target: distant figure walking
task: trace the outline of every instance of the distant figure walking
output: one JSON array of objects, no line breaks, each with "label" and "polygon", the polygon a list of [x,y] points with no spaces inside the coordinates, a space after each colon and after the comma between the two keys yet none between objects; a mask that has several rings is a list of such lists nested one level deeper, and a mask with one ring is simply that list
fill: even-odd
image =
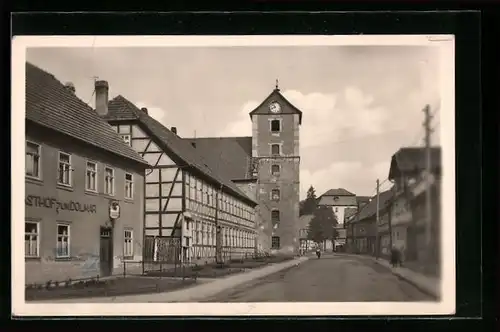
[{"label": "distant figure walking", "polygon": [[390,261],[393,268],[397,266],[401,266],[401,254],[399,250],[396,246],[393,246],[391,249],[391,254]]},{"label": "distant figure walking", "polygon": [[316,249],[316,253],[318,260],[321,256],[321,251],[318,247],[318,249]]}]

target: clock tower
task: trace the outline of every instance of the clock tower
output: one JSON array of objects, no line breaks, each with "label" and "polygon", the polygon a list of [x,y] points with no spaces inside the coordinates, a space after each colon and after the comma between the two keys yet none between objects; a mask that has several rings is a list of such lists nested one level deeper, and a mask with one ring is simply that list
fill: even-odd
[{"label": "clock tower", "polygon": [[302,119],[302,112],[293,105],[281,94],[277,83],[275,88],[271,93],[259,106],[250,113],[252,124],[252,149],[253,173],[257,180],[256,193],[258,204],[256,213],[258,228],[258,247],[263,250],[279,253],[297,253],[299,248],[299,211],[300,177],[299,130]]}]

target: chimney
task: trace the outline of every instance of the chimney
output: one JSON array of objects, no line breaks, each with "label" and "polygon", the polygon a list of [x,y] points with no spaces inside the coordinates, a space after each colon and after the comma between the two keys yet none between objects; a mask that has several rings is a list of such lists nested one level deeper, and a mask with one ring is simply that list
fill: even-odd
[{"label": "chimney", "polygon": [[74,84],[71,82],[67,82],[65,85],[65,87],[66,89],[74,94],[76,91]]},{"label": "chimney", "polygon": [[141,111],[145,113],[146,114],[148,114],[148,109],[144,107],[140,109],[142,110]]},{"label": "chimney", "polygon": [[102,116],[107,115],[108,111],[108,95],[109,89],[108,82],[106,81],[100,80],[95,82],[96,106],[96,110],[98,114]]},{"label": "chimney", "polygon": [[171,132],[177,135],[177,128],[175,127],[171,127]]}]

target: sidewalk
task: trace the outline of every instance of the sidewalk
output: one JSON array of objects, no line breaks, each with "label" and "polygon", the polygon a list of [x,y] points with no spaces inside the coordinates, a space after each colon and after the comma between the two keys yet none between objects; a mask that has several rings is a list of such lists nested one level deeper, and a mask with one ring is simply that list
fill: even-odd
[{"label": "sidewalk", "polygon": [[440,278],[427,276],[404,267],[397,267],[393,268],[387,260],[380,258],[378,260],[374,257],[365,255],[348,254],[341,253],[343,254],[335,254],[338,256],[343,256],[356,257],[362,259],[370,260],[391,270],[392,273],[398,277],[406,281],[416,287],[420,290],[439,299],[441,296],[441,282]]},{"label": "sidewalk", "polygon": [[291,267],[296,266],[310,258],[309,256],[303,256],[293,260],[266,266],[262,268],[255,269],[223,278],[208,282],[181,290],[171,292],[111,297],[72,299],[45,301],[33,301],[33,303],[152,303],[175,302],[196,302],[205,298],[213,296],[221,292],[251,281],[267,276]]}]

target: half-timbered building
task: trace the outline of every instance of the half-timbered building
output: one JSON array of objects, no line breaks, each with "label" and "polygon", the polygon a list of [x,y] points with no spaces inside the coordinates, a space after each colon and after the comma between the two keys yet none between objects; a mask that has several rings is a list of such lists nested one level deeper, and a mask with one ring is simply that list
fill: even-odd
[{"label": "half-timbered building", "polygon": [[[222,260],[254,252],[256,235],[255,214],[256,201],[244,193],[222,172],[218,172],[212,165],[214,161],[206,160],[193,142],[181,139],[177,134],[176,128],[168,129],[150,116],[145,108],[140,109],[121,95],[108,102],[107,91],[100,91],[96,85],[96,110],[116,131],[121,137],[149,163],[150,167],[146,170],[145,199],[145,233],[144,260],[174,262],[179,261],[190,262]],[[98,102],[102,97],[106,99],[105,103]]]}]

